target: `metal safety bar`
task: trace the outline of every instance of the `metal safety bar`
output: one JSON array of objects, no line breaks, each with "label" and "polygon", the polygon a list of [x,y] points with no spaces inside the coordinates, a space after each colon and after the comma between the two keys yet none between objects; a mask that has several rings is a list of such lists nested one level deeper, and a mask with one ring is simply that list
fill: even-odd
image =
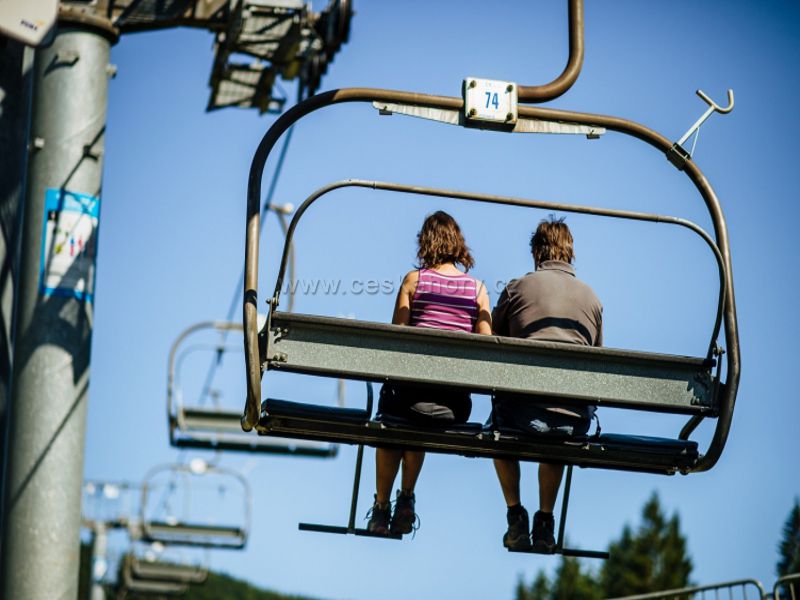
[{"label": "metal safety bar", "polygon": [[[144,478],[142,486],[140,513],[141,539],[148,542],[160,542],[165,544],[214,548],[237,549],[245,547],[251,526],[252,516],[252,491],[246,478],[236,471],[203,462],[203,469],[196,469],[190,465],[174,464],[159,465],[151,469]],[[217,475],[226,479],[236,481],[242,490],[243,500],[242,521],[241,525],[218,525],[211,523],[198,523],[175,521],[159,521],[149,517],[147,499],[153,488],[152,479],[164,472],[200,477],[210,475]]]},{"label": "metal safety bar", "polygon": [[[363,528],[356,527],[356,518],[362,468],[364,444],[358,445],[351,500],[348,522],[346,526],[339,526],[302,522],[298,524],[298,530],[321,533],[344,534],[350,534],[358,536],[398,540],[402,539],[402,535],[389,533],[388,535],[375,533]],[[374,392],[372,382],[367,382],[367,401],[366,414],[371,415],[374,402]]]},{"label": "metal safety bar", "polygon": [[[718,599],[720,592],[727,592],[727,597],[731,600],[766,600],[766,593],[763,586],[757,579],[742,579],[722,583],[700,586],[692,586],[683,588],[614,598],[609,600],[704,600],[706,592],[715,594],[711,598]],[[740,591],[740,595],[735,594]]]},{"label": "metal safety bar", "polygon": [[[773,600],[800,600],[800,573],[796,573],[794,574],[786,575],[779,578],[775,583],[773,589]],[[781,593],[782,589],[784,593]]]},{"label": "metal safety bar", "polygon": [[364,528],[356,527],[356,522],[357,500],[360,484],[360,480],[363,461],[363,455],[364,445],[358,446],[350,510],[347,526],[341,526],[302,522],[298,524],[298,530],[319,533],[342,534],[350,534],[363,537],[370,537],[383,539],[402,540],[402,535],[393,533],[383,534],[376,533]]},{"label": "metal safety bar", "polygon": [[[393,102],[442,109],[463,110],[463,98],[428,95],[399,91],[364,88],[347,88],[322,93],[300,102],[281,116],[264,135],[253,157],[248,180],[243,313],[247,386],[247,399],[241,423],[245,431],[251,430],[260,419],[261,365],[258,346],[259,330],[257,321],[259,230],[261,183],[266,162],[272,149],[285,131],[303,117],[317,110],[336,104],[351,102]],[[730,249],[727,228],[720,204],[712,187],[699,168],[690,158],[680,165],[680,171],[687,175],[699,191],[709,213],[714,229],[714,241],[722,258],[724,269],[724,308],[722,316],[727,347],[726,358],[726,383],[719,388],[718,417],[713,436],[707,451],[691,471],[704,471],[713,467],[722,453],[729,433],[740,376],[739,342],[732,274]],[[519,117],[559,122],[584,124],[601,127],[637,138],[668,156],[674,145],[667,138],[640,124],[617,117],[536,107],[520,106]]]},{"label": "metal safety bar", "polygon": [[[216,407],[186,406],[182,399],[180,380],[181,357],[185,356],[184,344],[191,335],[206,330],[243,332],[242,323],[219,321],[205,321],[193,325],[184,330],[174,342],[169,352],[167,374],[167,414],[170,445],[176,447],[301,456],[326,458],[335,457],[338,452],[338,445],[332,444],[283,438],[272,436],[248,436],[241,431],[240,412]],[[217,345],[209,348],[221,352],[230,348]],[[289,250],[289,265],[291,270],[293,252]]]},{"label": "metal safety bar", "polygon": [[800,596],[800,572],[780,577],[774,584],[772,593],[768,594],[761,582],[755,579],[743,579],[708,585],[696,586],[614,598],[609,600],[706,600],[706,592],[715,600],[721,597],[720,592],[725,593],[725,597],[731,600],[797,600]]}]

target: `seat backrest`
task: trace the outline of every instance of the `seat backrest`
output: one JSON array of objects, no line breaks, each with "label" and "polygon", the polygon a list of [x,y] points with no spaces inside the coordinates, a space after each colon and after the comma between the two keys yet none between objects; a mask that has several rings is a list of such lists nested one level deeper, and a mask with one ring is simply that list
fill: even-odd
[{"label": "seat backrest", "polygon": [[337,318],[275,312],[271,318],[262,362],[269,369],[359,380],[408,382],[461,388],[471,392],[484,393],[502,392],[560,399],[564,401],[679,413],[713,415],[716,409],[713,379],[711,373],[712,362],[704,359],[491,336],[414,328]]}]

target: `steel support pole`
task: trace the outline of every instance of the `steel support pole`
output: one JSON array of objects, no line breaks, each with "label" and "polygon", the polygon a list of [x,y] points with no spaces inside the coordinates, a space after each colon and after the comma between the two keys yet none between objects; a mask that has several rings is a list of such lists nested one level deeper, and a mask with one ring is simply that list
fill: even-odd
[{"label": "steel support pole", "polygon": [[[11,387],[11,370],[14,342],[13,317],[21,237],[23,205],[32,82],[33,50],[0,35],[0,500],[2,496],[2,484],[6,454],[6,419]],[[2,533],[2,515],[0,511],[0,537]]]},{"label": "steel support pole", "polygon": [[35,60],[31,136],[33,149],[29,158],[17,307],[15,318],[16,336],[9,421],[8,455],[3,506],[4,524],[0,591],[3,598],[18,600],[75,599],[78,595],[80,510],[93,311],[92,300],[97,227],[89,208],[96,211],[98,203],[83,205],[86,198],[99,198],[100,194],[109,69],[109,51],[116,34],[100,20],[91,18],[65,21],[62,13],[53,44],[37,51]]},{"label": "steel support pole", "polygon": [[91,575],[91,581],[89,589],[89,600],[105,600],[106,596],[102,582],[106,574],[108,566],[107,557],[107,531],[106,524],[101,521],[93,522],[92,538]]}]

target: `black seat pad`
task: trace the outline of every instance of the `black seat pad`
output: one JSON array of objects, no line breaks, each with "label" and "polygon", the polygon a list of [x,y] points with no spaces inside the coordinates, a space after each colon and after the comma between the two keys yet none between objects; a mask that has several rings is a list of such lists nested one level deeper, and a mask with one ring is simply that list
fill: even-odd
[{"label": "black seat pad", "polygon": [[444,421],[445,422],[437,422],[433,419],[426,421],[414,421],[401,417],[389,414],[384,414],[375,420],[388,427],[398,427],[439,431],[447,433],[452,433],[478,435],[483,431],[483,424],[476,422],[457,423]]},{"label": "black seat pad", "polygon": [[276,417],[281,416],[319,420],[332,420],[337,421],[360,422],[369,421],[370,415],[366,410],[360,409],[315,405],[268,398],[262,405],[262,411],[266,410],[268,415]]},{"label": "black seat pad", "polygon": [[[466,436],[493,435],[499,431],[500,439],[522,442],[527,440],[570,446],[576,445],[590,447],[602,451],[624,452],[632,454],[671,457],[679,457],[682,464],[696,460],[699,455],[697,442],[649,436],[606,433],[596,436],[569,436],[546,434],[537,434],[508,427],[500,427],[472,422],[429,427],[397,417],[385,416],[379,422],[388,429],[410,428],[419,431],[433,431],[443,434]],[[286,417],[321,422],[360,424],[370,423],[370,415],[367,410],[316,405],[273,399],[266,399],[262,406],[270,417],[275,418]]]},{"label": "black seat pad", "polygon": [[603,447],[615,449],[630,449],[638,452],[667,455],[684,454],[688,456],[698,456],[698,444],[694,441],[636,435],[610,434],[600,434],[598,441]]}]

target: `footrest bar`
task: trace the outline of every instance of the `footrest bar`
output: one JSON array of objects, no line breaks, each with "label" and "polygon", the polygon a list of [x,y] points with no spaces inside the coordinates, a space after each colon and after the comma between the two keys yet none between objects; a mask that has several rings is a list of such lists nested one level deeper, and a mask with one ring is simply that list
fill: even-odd
[{"label": "footrest bar", "polygon": [[565,548],[561,549],[556,549],[552,551],[540,550],[532,548],[526,549],[508,549],[509,552],[516,553],[523,553],[545,555],[559,555],[575,557],[589,558],[608,559],[609,557],[609,553],[604,551],[597,551],[574,549]]},{"label": "footrest bar", "polygon": [[350,534],[365,537],[369,537],[385,539],[401,540],[403,535],[395,534],[381,535],[362,528],[351,528],[343,526],[337,526],[306,523],[298,523],[298,529],[302,531],[309,531],[322,533],[343,534]]},{"label": "footrest bar", "polygon": [[609,553],[604,551],[597,551],[574,549],[563,548],[560,553],[565,556],[588,558],[609,559]]}]

